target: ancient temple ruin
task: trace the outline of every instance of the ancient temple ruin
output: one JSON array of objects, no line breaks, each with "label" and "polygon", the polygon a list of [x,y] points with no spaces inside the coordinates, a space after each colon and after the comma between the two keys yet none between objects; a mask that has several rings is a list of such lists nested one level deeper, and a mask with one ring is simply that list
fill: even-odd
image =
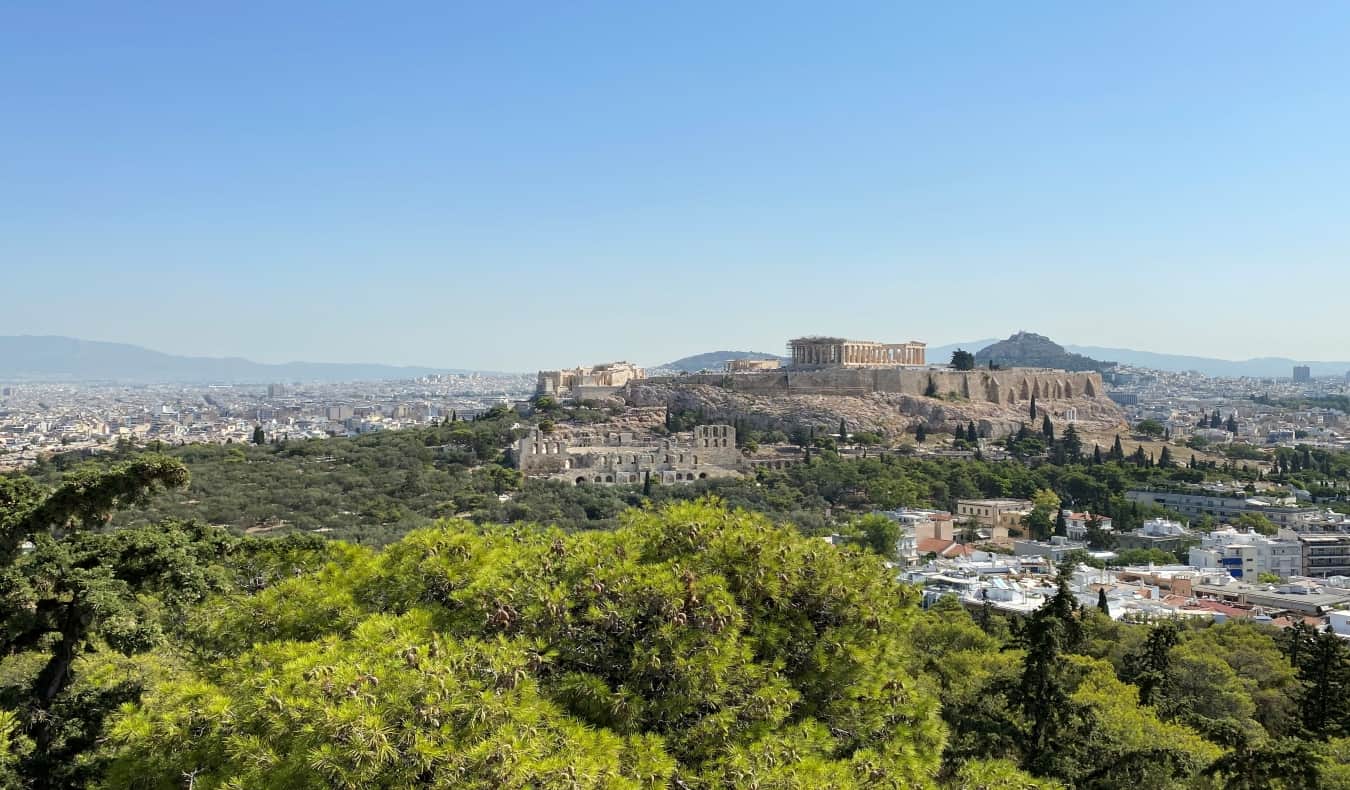
[{"label": "ancient temple ruin", "polygon": [[800,369],[813,369],[835,367],[863,367],[922,366],[926,364],[925,352],[927,344],[916,341],[901,343],[885,343],[828,337],[803,337],[788,341],[788,349],[792,367]]},{"label": "ancient temple ruin", "polygon": [[538,371],[535,395],[582,399],[589,397],[601,397],[612,394],[630,382],[646,378],[644,369],[626,361],[620,361],[570,369]]}]

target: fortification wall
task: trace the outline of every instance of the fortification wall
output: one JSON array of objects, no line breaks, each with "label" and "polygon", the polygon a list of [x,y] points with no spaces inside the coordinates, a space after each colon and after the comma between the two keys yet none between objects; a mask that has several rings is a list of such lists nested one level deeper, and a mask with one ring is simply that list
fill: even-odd
[{"label": "fortification wall", "polygon": [[831,368],[799,371],[788,370],[727,374],[698,374],[647,379],[651,384],[701,384],[752,395],[863,395],[871,393],[886,393],[922,396],[930,391],[930,381],[938,396],[955,394],[967,400],[1014,406],[1035,397],[1040,403],[1064,399],[1106,397],[1101,375],[1096,372],[1071,372],[1041,369],[1022,369],[957,371],[945,369],[892,368]]}]

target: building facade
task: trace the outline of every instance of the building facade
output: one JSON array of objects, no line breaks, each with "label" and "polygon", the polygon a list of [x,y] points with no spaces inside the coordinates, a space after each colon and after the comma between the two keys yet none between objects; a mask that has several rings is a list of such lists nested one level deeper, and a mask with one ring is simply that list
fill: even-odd
[{"label": "building facade", "polygon": [[734,427],[726,425],[696,426],[692,432],[665,437],[643,436],[625,432],[548,434],[536,428],[516,442],[515,457],[518,468],[528,477],[560,480],[576,484],[643,484],[649,476],[653,484],[674,484],[714,478],[739,476],[748,465],[737,446]]},{"label": "building facade", "polygon": [[1350,535],[1336,534],[1303,534],[1298,537],[1302,547],[1303,576],[1324,578],[1334,576],[1350,576]]},{"label": "building facade", "polygon": [[1260,500],[1208,495],[1197,493],[1131,490],[1126,492],[1127,500],[1140,503],[1155,504],[1184,515],[1197,517],[1207,515],[1223,520],[1235,520],[1245,513],[1258,513],[1267,517],[1278,526],[1296,529],[1307,526],[1318,515],[1315,509],[1272,505]]}]

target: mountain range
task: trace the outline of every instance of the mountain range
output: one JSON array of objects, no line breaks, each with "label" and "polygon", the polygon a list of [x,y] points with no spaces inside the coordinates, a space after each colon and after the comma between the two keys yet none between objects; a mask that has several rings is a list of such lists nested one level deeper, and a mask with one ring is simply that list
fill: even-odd
[{"label": "mountain range", "polygon": [[81,340],[66,336],[0,336],[0,379],[63,381],[112,381],[126,383],[256,383],[290,381],[347,381],[405,379],[436,373],[465,371],[359,363],[328,363],[294,362],[275,364],[260,363],[237,357],[217,358],[172,355],[129,344]]},{"label": "mountain range", "polygon": [[[0,337],[0,380],[109,381],[132,383],[258,383],[288,381],[350,381],[403,379],[438,373],[466,373],[466,370],[364,363],[329,363],[293,362],[278,364],[261,363],[238,357],[199,357],[168,354],[129,344],[83,340],[66,337],[21,335]],[[1313,376],[1340,376],[1350,370],[1350,362],[1298,361],[1291,358],[1271,357],[1236,360],[1171,354],[1116,348],[1064,344],[1063,349],[1072,353],[1133,366],[1173,372],[1195,371],[1209,376],[1271,378],[1288,378],[1295,365],[1308,365]],[[743,358],[783,358],[774,352],[716,351],[682,358],[656,367],[690,371],[721,368],[727,360]],[[927,358],[934,363],[946,362],[957,348],[977,353],[1000,341],[989,339],[927,348]]]}]

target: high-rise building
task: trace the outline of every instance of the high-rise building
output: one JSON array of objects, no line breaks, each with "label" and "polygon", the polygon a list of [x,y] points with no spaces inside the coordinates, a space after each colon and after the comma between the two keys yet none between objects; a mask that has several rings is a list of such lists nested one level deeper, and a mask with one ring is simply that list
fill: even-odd
[{"label": "high-rise building", "polygon": [[1296,383],[1311,381],[1311,370],[1309,366],[1295,366],[1293,369],[1293,381]]}]

